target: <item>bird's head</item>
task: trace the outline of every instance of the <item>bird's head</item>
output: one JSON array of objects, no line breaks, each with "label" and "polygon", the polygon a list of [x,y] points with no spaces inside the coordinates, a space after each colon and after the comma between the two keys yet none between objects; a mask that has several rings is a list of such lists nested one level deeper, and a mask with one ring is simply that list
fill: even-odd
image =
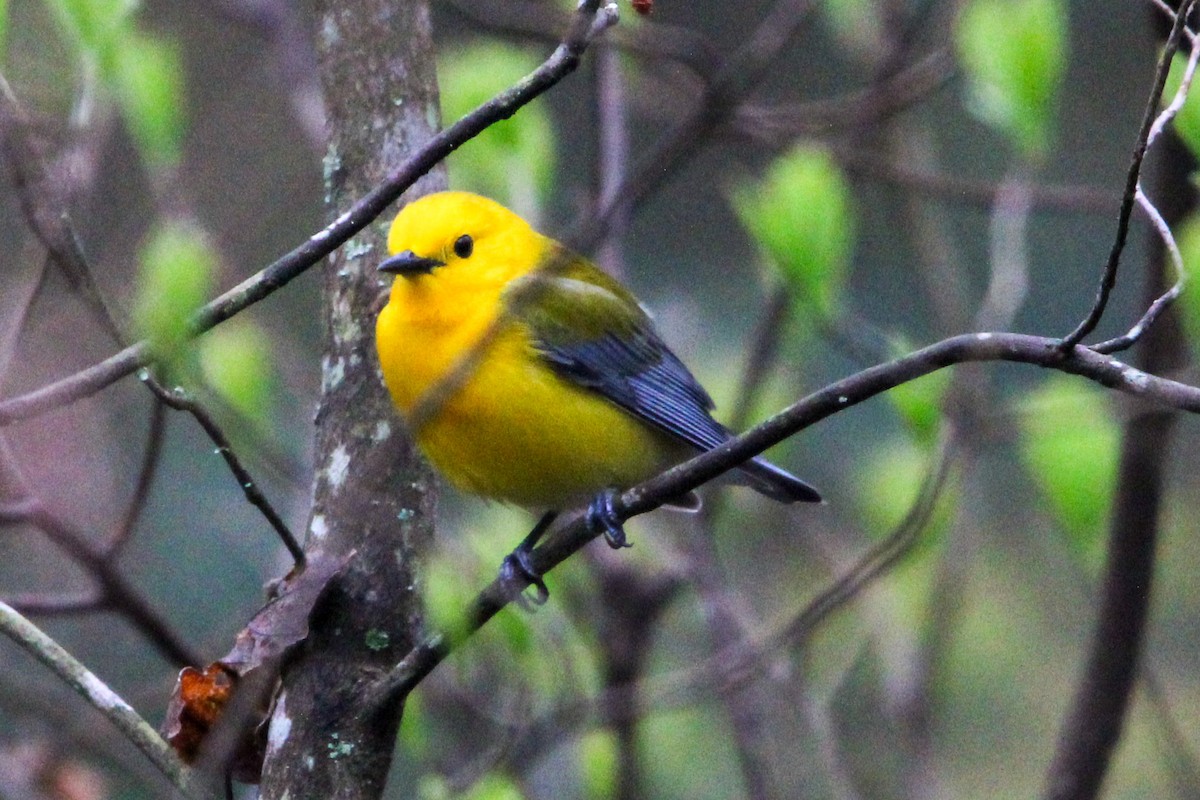
[{"label": "bird's head", "polygon": [[379,271],[397,276],[396,285],[413,284],[427,287],[454,288],[476,292],[492,287],[498,290],[513,279],[531,270],[541,258],[545,248],[545,240],[517,215],[490,199],[465,192],[442,192],[420,198],[401,209],[391,226],[387,242],[390,256],[379,265]]}]

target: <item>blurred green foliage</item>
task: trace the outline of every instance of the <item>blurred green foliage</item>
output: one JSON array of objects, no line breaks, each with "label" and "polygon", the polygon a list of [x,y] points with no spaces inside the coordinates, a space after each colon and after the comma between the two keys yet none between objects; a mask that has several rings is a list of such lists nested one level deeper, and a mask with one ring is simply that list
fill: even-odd
[{"label": "blurred green foliage", "polygon": [[579,756],[583,787],[583,796],[589,800],[605,800],[614,796],[616,791],[616,777],[618,766],[618,749],[614,734],[609,729],[596,729],[587,732],[579,741]]},{"label": "blurred green foliage", "polygon": [[3,65],[7,59],[7,53],[8,33],[9,19],[8,0],[0,0],[0,65]]},{"label": "blurred green foliage", "polygon": [[[546,103],[537,100],[521,109],[519,113],[488,128],[453,154],[447,161],[452,187],[476,192],[496,199],[535,224],[549,196],[557,169],[555,133]],[[444,49],[437,56],[443,118],[448,123],[455,121],[523,78],[540,64],[541,56],[528,50],[496,40],[479,40],[472,43]]]},{"label": "blurred green foliage", "polygon": [[199,366],[205,383],[245,419],[261,425],[266,423],[274,398],[278,392],[270,338],[265,331],[248,317],[244,315],[214,329],[200,339],[197,345]]},{"label": "blurred green foliage", "polygon": [[188,338],[190,318],[207,300],[213,286],[217,259],[206,235],[192,223],[183,221],[165,221],[152,228],[141,250],[139,260],[140,267],[134,309],[134,322],[139,336],[150,340],[159,357],[167,363],[175,362],[183,353]]},{"label": "blurred green foliage", "polygon": [[[890,389],[885,396],[914,436],[921,442],[931,442],[936,435],[943,416],[943,402],[953,374],[951,369],[942,369]],[[916,349],[902,336],[891,349],[896,358]]]},{"label": "blurred green foliage", "polygon": [[140,151],[151,168],[162,168],[176,165],[179,161],[184,129],[182,68],[177,50],[171,43],[131,30],[117,51],[111,79],[126,120]]},{"label": "blurred green foliage", "polygon": [[431,774],[423,776],[416,794],[419,800],[524,800],[524,796],[519,787],[511,778],[491,771],[484,775],[464,792],[455,792],[445,778]]},{"label": "blurred green foliage", "polygon": [[823,20],[838,41],[855,52],[862,58],[870,60],[878,56],[885,32],[882,28],[884,15],[880,13],[879,4],[873,0],[823,0],[821,7],[823,14]]},{"label": "blurred green foliage", "polygon": [[1065,70],[1068,52],[1068,21],[1066,0],[970,0],[961,12],[955,33],[958,53],[967,76],[970,93],[969,109],[1010,138],[1015,148],[1027,159],[1038,159],[1047,154],[1055,124],[1056,102]]},{"label": "blurred green foliage", "polygon": [[1116,462],[1120,435],[1109,394],[1088,382],[1065,375],[1052,375],[1022,400],[1020,419],[1020,451],[1029,472],[1037,483],[1048,506],[1084,564],[1090,568],[1098,567],[1105,538],[1105,520],[1109,512],[1116,473]]},{"label": "blurred green foliage", "polygon": [[175,46],[138,30],[136,13],[141,5],[135,0],[47,0],[61,29],[72,42],[83,64],[82,72],[85,82],[96,76],[117,102],[143,157],[152,169],[174,166],[179,160],[184,129],[182,65]]},{"label": "blurred green foliage", "polygon": [[826,316],[837,314],[854,241],[855,222],[850,189],[837,163],[827,151],[813,146],[798,146],[776,160],[761,180],[738,187],[733,191],[733,205],[743,226],[749,231],[757,245],[788,282],[799,302]]},{"label": "blurred green foliage", "polygon": [[[1174,228],[1174,233],[1187,276],[1192,279],[1200,273],[1200,214],[1194,212]],[[1195,284],[1191,282],[1176,302],[1187,333],[1187,339],[1194,354],[1200,357],[1200,292],[1195,291]],[[1200,109],[1200,104],[1192,106]]]},{"label": "blurred green foliage", "polygon": [[[934,451],[928,442],[917,442],[907,437],[896,437],[870,448],[869,455],[859,467],[855,484],[859,510],[866,532],[873,538],[881,538],[888,535],[905,520],[926,483],[932,476]],[[926,549],[945,533],[957,499],[955,484],[951,478],[944,488],[934,512],[922,528],[920,550]]]},{"label": "blurred green foliage", "polygon": [[[1177,112],[1173,123],[1176,132],[1194,154],[1200,157],[1200,95],[1195,89],[1195,81],[1193,77],[1192,88],[1182,106]],[[1162,106],[1165,107],[1171,103],[1181,87],[1188,60],[1185,55],[1178,53],[1174,56],[1162,96]]]}]

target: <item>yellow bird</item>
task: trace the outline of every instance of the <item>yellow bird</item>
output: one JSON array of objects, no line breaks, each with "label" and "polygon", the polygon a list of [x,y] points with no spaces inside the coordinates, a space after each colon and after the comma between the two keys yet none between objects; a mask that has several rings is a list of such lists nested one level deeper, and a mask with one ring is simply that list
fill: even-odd
[{"label": "yellow bird", "polygon": [[[384,378],[396,407],[414,425],[416,440],[433,465],[453,483],[470,492],[547,512],[511,558],[544,596],[544,585],[527,560],[529,551],[560,510],[590,499],[588,523],[614,547],[625,546],[624,532],[611,507],[615,493],[728,439],[731,433],[711,417],[712,399],[662,340],[632,293],[593,264],[532,229],[523,219],[490,199],[464,192],[444,192],[423,197],[402,208],[389,230],[387,257],[378,270],[395,276],[388,303],[377,319],[376,341]],[[785,503],[821,500],[815,488],[764,460],[755,459],[740,466],[738,479],[766,496]]]}]

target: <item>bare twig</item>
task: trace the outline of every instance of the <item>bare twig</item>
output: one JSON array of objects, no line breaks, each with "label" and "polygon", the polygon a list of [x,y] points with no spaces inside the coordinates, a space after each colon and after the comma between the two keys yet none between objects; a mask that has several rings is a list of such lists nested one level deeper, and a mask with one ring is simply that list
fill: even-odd
[{"label": "bare twig", "polygon": [[739,638],[701,662],[644,681],[637,685],[607,686],[597,695],[561,707],[529,727],[508,756],[513,759],[526,759],[543,748],[559,744],[563,728],[575,727],[596,719],[596,709],[620,707],[620,695],[645,695],[645,709],[660,711],[694,701],[699,695],[710,696],[715,688],[720,693],[736,690],[762,673],[765,658],[783,650],[800,648],[823,622],[904,557],[911,549],[927,525],[949,476],[955,450],[953,437],[948,433],[942,436],[920,491],[902,520],[890,533],[856,560],[846,571],[796,613],[768,631]]},{"label": "bare twig", "polygon": [[143,752],[176,789],[188,797],[200,797],[193,790],[190,772],[152,726],[139,716],[136,711],[56,642],[6,604],[0,601],[0,631],[48,667],[106,717],[126,738]]},{"label": "bare twig", "polygon": [[263,493],[234,451],[229,440],[209,412],[200,404],[190,397],[182,387],[167,389],[147,373],[143,380],[160,402],[176,410],[186,411],[197,421],[213,443],[241,488],[248,502],[259,510],[274,530],[290,553],[296,565],[301,566],[305,563],[305,554],[299,542]]},{"label": "bare twig", "polygon": [[990,280],[984,299],[976,316],[976,328],[985,330],[1009,327],[1026,297],[1028,286],[1028,257],[1026,240],[1032,197],[1028,183],[1020,180],[1007,180],[997,193],[990,226]]},{"label": "bare twig", "polygon": [[[1172,287],[1156,298],[1136,324],[1124,335],[1092,347],[1098,352],[1111,353],[1130,348],[1153,324],[1165,309],[1171,305],[1183,292],[1187,276],[1182,257],[1169,225],[1146,195],[1139,179],[1135,191],[1135,199],[1138,205],[1149,218],[1154,229],[1157,233],[1173,267],[1176,279]],[[1200,48],[1193,46],[1179,87],[1170,103],[1156,118],[1147,137],[1147,146],[1153,143],[1183,106],[1195,74],[1200,55]]]},{"label": "bare twig", "polygon": [[865,88],[838,96],[791,105],[757,106],[746,104],[739,108],[730,123],[733,128],[753,138],[779,146],[790,143],[799,135],[824,135],[843,129],[878,124],[911,107],[943,87],[952,79],[955,69],[954,57],[946,50],[940,49],[928,54],[911,65]]},{"label": "bare twig", "polygon": [[31,616],[68,615],[100,610],[104,607],[105,599],[102,593],[94,590],[85,592],[68,594],[31,593],[8,596],[6,602],[23,614]]},{"label": "bare twig", "polygon": [[[1106,558],[1097,599],[1096,619],[1082,668],[1060,727],[1042,795],[1050,800],[1090,800],[1098,796],[1125,728],[1143,652],[1156,570],[1156,545],[1162,525],[1163,497],[1169,477],[1169,453],[1179,415],[1163,408],[1145,408],[1130,416],[1124,426],[1109,523]],[[1195,208],[1195,193],[1188,176],[1195,165],[1194,156],[1176,136],[1164,141],[1164,157],[1158,181],[1163,198],[1163,213],[1153,212],[1167,229]],[[1171,374],[1188,362],[1188,349],[1179,318],[1167,314],[1149,330],[1136,354],[1137,365],[1147,371]],[[1143,302],[1153,308],[1168,280],[1165,266],[1172,237],[1153,237],[1144,264]],[[1171,36],[1178,37],[1179,27],[1195,6],[1195,2],[1183,1]]]},{"label": "bare twig", "polygon": [[[915,193],[941,199],[958,204],[994,205],[1003,185],[993,181],[973,180],[953,175],[925,171],[901,164],[884,163],[865,153],[835,146],[834,152],[839,162],[849,173],[873,180],[895,184]],[[1119,198],[1115,192],[1084,186],[1031,184],[1026,187],[1033,204],[1039,211],[1091,214],[1106,213]]]},{"label": "bare twig", "polygon": [[25,513],[23,521],[39,529],[56,545],[87,570],[99,585],[100,596],[99,603],[117,609],[142,632],[156,649],[172,663],[179,666],[201,663],[199,656],[191,651],[153,607],[118,571],[106,552],[93,543],[85,534],[54,513],[31,491],[4,439],[0,437],[0,468],[10,472],[11,481]]},{"label": "bare twig", "polygon": [[[1121,336],[1091,346],[1090,348],[1099,353],[1110,354],[1127,349],[1135,344],[1151,327],[1159,317],[1182,293],[1187,282],[1187,274],[1180,251],[1169,226],[1157,209],[1146,197],[1139,186],[1136,193],[1139,205],[1148,216],[1163,245],[1164,250],[1168,255],[1176,280],[1168,290],[1154,299],[1137,323],[1127,332]],[[1200,55],[1200,47],[1195,51]]]},{"label": "bare twig", "polygon": [[[653,20],[643,20],[639,26],[616,28],[610,37],[614,46],[647,59],[674,61],[684,66],[703,79],[708,79],[716,72],[722,57],[717,44],[691,28],[667,24]],[[568,20],[569,13],[560,7],[535,0],[449,0],[455,10],[481,25],[496,31],[530,37],[546,42],[556,42]]]},{"label": "bare twig", "polygon": [[123,519],[114,531],[106,544],[105,549],[110,557],[115,557],[130,539],[145,508],[162,452],[166,418],[165,405],[156,399],[151,409],[149,429],[146,436],[146,444],[133,494],[128,502]]},{"label": "bare twig", "polygon": [[1115,284],[1120,260],[1128,235],[1128,231],[1143,161],[1158,114],[1157,110],[1173,57],[1195,0],[1184,0],[1180,7],[1160,59],[1138,137],[1135,144],[1122,198],[1113,245],[1103,271],[1097,295],[1092,307],[1078,326],[1061,340],[1060,347],[1065,351],[1075,347],[1096,327],[1106,308],[1111,291]]}]

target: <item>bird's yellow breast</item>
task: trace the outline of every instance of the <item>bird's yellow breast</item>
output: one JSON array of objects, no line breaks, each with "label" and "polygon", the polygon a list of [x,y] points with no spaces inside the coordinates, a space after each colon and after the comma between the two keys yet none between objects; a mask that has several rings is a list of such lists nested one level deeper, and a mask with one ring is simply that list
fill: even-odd
[{"label": "bird's yellow breast", "polygon": [[[671,438],[630,416],[609,401],[556,375],[535,351],[527,331],[517,322],[507,321],[463,381],[443,397],[413,433],[425,454],[444,475],[467,491],[533,508],[562,508],[586,498],[602,488],[629,486],[687,455]],[[459,297],[451,308],[411,287],[398,285],[377,323],[377,339],[384,379],[399,410],[408,417],[487,332],[500,308],[499,296]]]}]

